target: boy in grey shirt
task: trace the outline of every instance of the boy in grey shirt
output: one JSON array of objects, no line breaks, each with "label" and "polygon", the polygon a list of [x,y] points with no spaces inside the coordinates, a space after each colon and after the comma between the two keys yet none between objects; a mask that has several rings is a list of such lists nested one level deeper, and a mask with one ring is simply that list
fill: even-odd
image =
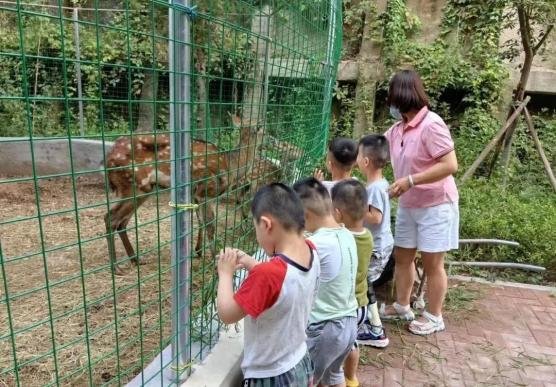
[{"label": "boy in grey shirt", "polygon": [[361,172],[367,177],[368,210],[365,216],[365,225],[371,232],[374,242],[374,246],[367,278],[369,286],[369,314],[374,317],[367,328],[358,333],[358,343],[370,345],[385,336],[378,314],[378,308],[372,283],[379,278],[387,263],[393,250],[394,242],[390,224],[390,207],[388,191],[389,185],[382,172],[389,159],[389,148],[387,140],[383,135],[373,134],[363,137],[359,142],[359,147],[357,159],[357,164]]}]

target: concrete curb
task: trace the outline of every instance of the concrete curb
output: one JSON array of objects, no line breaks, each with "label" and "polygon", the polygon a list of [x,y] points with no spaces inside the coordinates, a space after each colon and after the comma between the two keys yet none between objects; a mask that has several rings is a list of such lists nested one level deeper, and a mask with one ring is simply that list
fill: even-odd
[{"label": "concrete curb", "polygon": [[448,277],[451,279],[456,280],[464,282],[475,282],[484,284],[511,287],[533,290],[539,291],[552,292],[556,292],[556,287],[528,284],[513,282],[501,281],[497,280],[493,282],[480,277],[475,277],[459,275],[453,275]]},{"label": "concrete curb", "polygon": [[242,375],[240,367],[243,351],[243,320],[234,326],[229,326],[228,331],[221,330],[219,340],[210,353],[203,362],[193,367],[193,374],[180,386],[187,387],[235,387],[241,385],[242,379]]}]

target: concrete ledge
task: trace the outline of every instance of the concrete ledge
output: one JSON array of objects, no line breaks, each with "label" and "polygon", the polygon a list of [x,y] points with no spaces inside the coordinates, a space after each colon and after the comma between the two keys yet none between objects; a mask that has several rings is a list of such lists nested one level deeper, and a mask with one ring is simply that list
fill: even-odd
[{"label": "concrete ledge", "polygon": [[211,352],[203,362],[193,367],[193,372],[189,378],[181,385],[184,387],[234,387],[241,385],[242,375],[240,367],[243,351],[243,320],[235,326],[230,326],[228,331],[221,331],[219,340]]},{"label": "concrete ledge", "polygon": [[33,164],[31,154],[31,145],[34,156],[34,164],[37,175],[41,176],[55,174],[71,174],[71,161],[75,172],[95,171],[100,172],[103,168],[103,152],[108,153],[112,146],[113,142],[105,142],[103,148],[103,142],[95,140],[72,139],[71,148],[73,159],[70,160],[70,140],[64,139],[34,138],[32,142],[24,138],[0,138],[0,173],[11,176],[33,176]]},{"label": "concrete ledge", "polygon": [[493,282],[480,277],[476,277],[460,275],[452,275],[448,278],[455,280],[463,282],[474,282],[484,284],[500,286],[511,287],[548,292],[552,293],[556,293],[556,287],[539,285],[521,283],[504,281],[497,280]]}]

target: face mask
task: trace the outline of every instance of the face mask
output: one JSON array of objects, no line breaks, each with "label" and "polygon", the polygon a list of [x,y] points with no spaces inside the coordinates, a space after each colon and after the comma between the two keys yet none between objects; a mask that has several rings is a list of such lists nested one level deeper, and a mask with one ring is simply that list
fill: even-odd
[{"label": "face mask", "polygon": [[401,120],[402,118],[402,116],[398,108],[394,106],[390,106],[389,110],[392,117],[397,120]]}]

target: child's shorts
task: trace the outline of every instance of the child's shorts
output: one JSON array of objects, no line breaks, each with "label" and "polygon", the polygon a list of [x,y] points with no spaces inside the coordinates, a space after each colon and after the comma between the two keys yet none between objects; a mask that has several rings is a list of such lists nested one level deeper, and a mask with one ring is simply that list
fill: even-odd
[{"label": "child's shorts", "polygon": [[368,282],[372,283],[378,279],[381,275],[389,260],[393,250],[394,245],[390,245],[381,251],[373,251],[369,265],[368,274],[367,273]]},{"label": "child's shorts", "polygon": [[307,329],[307,334],[308,338],[307,343],[310,355],[314,365],[314,382],[316,386],[320,383],[327,385],[334,385],[344,383],[344,375],[342,367],[345,359],[353,347],[356,340],[357,332],[357,317],[343,317],[343,318],[310,324]]},{"label": "child's shorts", "polygon": [[290,386],[311,387],[315,386],[313,379],[314,367],[308,352],[301,361],[292,369],[280,375],[267,378],[250,378],[244,380],[242,386],[245,387],[283,387]]}]

